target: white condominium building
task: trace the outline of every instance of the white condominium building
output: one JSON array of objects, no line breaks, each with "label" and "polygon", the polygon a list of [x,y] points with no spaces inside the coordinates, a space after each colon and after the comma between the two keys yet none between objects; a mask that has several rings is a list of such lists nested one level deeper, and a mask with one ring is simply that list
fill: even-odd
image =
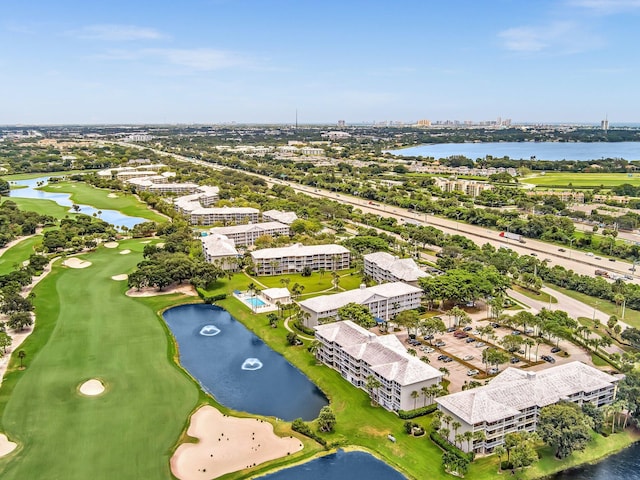
[{"label": "white condominium building", "polygon": [[247,224],[223,227],[214,227],[210,229],[211,232],[224,235],[233,240],[237,246],[243,246],[254,245],[256,239],[261,236],[265,235],[274,236],[288,236],[290,231],[289,226],[278,222],[265,222],[263,223]]},{"label": "white condominium building", "polygon": [[190,223],[194,225],[211,225],[217,222],[221,222],[225,224],[233,223],[236,224],[258,222],[259,210],[251,207],[231,207],[225,206],[223,207],[204,207],[193,210],[188,213]]},{"label": "white condominium building", "polygon": [[[368,392],[378,404],[390,411],[411,410],[428,404],[431,397],[425,395],[422,389],[441,383],[443,373],[407,353],[405,348],[395,335],[378,336],[350,321],[342,321],[317,326],[315,336],[320,345],[316,353],[318,359],[338,372],[352,384]],[[370,376],[380,381],[380,386],[370,392],[367,388],[367,381]],[[417,392],[419,397],[415,399],[411,392]]]},{"label": "white condominium building", "polygon": [[314,327],[326,319],[331,322],[337,317],[338,309],[350,303],[354,303],[366,306],[371,312],[373,316],[387,321],[401,311],[415,309],[420,306],[423,292],[420,288],[401,282],[394,282],[368,287],[362,286],[358,289],[351,290],[335,294],[320,296],[299,302],[300,307],[307,314],[303,324],[308,327]]},{"label": "white condominium building", "polygon": [[414,260],[410,258],[402,259],[385,252],[377,252],[364,255],[364,274],[369,276],[378,283],[402,281],[417,286],[418,279],[429,276],[418,267]]},{"label": "white condominium building", "polygon": [[580,404],[588,402],[600,406],[612,403],[616,395],[616,386],[620,378],[605,373],[590,366],[577,361],[534,372],[510,367],[493,379],[488,385],[437,398],[438,409],[462,425],[456,432],[450,431],[449,439],[453,444],[455,433],[463,434],[467,431],[483,431],[487,439],[481,441],[475,440],[470,448],[465,441],[460,448],[466,451],[472,450],[478,453],[490,453],[496,446],[504,443],[504,437],[507,433],[524,430],[531,432],[536,431],[539,412],[544,407],[565,400]]},{"label": "white condominium building", "polygon": [[203,252],[207,263],[219,263],[224,270],[235,270],[238,268],[238,264],[236,260],[239,256],[233,241],[223,235],[213,234],[201,237]]},{"label": "white condominium building", "polygon": [[334,244],[305,246],[298,243],[288,247],[261,249],[251,253],[252,260],[256,266],[257,275],[276,275],[286,273],[302,272],[305,267],[309,267],[313,271],[324,269],[328,271],[333,271],[347,269],[350,265],[350,251],[344,247]]},{"label": "white condominium building", "polygon": [[188,214],[193,211],[215,204],[219,197],[219,188],[215,186],[199,186],[193,194],[177,197],[174,201],[175,208],[181,213]]},{"label": "white condominium building", "polygon": [[298,219],[296,213],[291,211],[287,212],[276,210],[269,210],[262,213],[262,217],[264,221],[273,221],[291,225],[294,221]]}]

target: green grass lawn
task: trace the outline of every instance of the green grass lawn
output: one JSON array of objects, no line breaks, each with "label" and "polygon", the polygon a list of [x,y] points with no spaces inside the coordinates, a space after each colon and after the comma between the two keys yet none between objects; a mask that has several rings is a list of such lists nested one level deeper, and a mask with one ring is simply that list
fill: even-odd
[{"label": "green grass lawn", "polygon": [[30,179],[43,177],[48,178],[54,176],[59,176],[77,174],[84,174],[93,172],[95,170],[73,170],[69,171],[47,172],[24,173],[5,175],[1,178],[7,181],[26,180]]},{"label": "green grass lawn", "polygon": [[[121,247],[133,250],[131,255],[118,255],[118,249],[100,248],[97,252],[81,257],[94,263],[87,269],[70,269],[56,265],[53,272],[36,287],[34,300],[38,317],[36,329],[21,347],[26,353],[26,370],[17,370],[18,360],[14,356],[0,391],[1,430],[20,445],[16,452],[0,460],[0,476],[3,480],[36,478],[87,479],[107,479],[170,478],[169,457],[190,413],[202,398],[197,385],[171,361],[175,352],[163,323],[155,312],[167,305],[180,303],[182,297],[174,295],[140,299],[125,297],[126,282],[111,281],[111,276],[131,271],[140,258],[143,246],[139,241],[121,242]],[[107,390],[103,396],[94,398],[81,397],[76,390],[83,381],[96,376],[105,382]]]},{"label": "green grass lawn", "polygon": [[[98,209],[104,209],[117,210],[126,215],[145,218],[157,222],[163,222],[167,220],[165,217],[147,207],[147,205],[139,200],[133,195],[118,191],[112,192],[106,189],[100,189],[88,184],[81,182],[60,182],[42,187],[41,190],[57,193],[69,193],[73,202],[80,204],[86,204]],[[107,196],[111,193],[117,195],[117,198],[111,198]]]},{"label": "green grass lawn", "polygon": [[5,275],[16,269],[16,265],[19,269],[25,260],[29,259],[30,255],[34,253],[33,247],[42,241],[42,235],[36,235],[36,236],[23,240],[7,250],[0,256],[0,275]]},{"label": "green grass lawn", "polygon": [[[339,271],[340,277],[339,290],[334,290],[333,288],[331,271],[323,274],[314,271],[311,276],[305,277],[299,274],[288,274],[272,276],[258,276],[254,277],[254,283],[261,283],[269,288],[280,288],[284,286],[291,289],[293,285],[297,283],[305,287],[300,298],[302,299],[309,298],[323,294],[327,294],[338,293],[343,290],[349,290],[358,288],[362,281],[361,277],[355,273],[353,269]],[[283,283],[282,280],[289,280],[288,284]],[[238,289],[243,291],[247,287]]]},{"label": "green grass lawn", "polygon": [[625,309],[625,315],[623,320],[621,317],[621,309],[613,302],[608,301],[590,296],[582,293],[560,287],[556,285],[544,285],[549,288],[553,289],[590,306],[594,307],[610,316],[615,315],[622,321],[636,328],[640,328],[640,311],[633,310],[628,308]]},{"label": "green grass lawn", "polygon": [[549,294],[544,292],[536,293],[530,290],[514,284],[511,288],[521,294],[531,299],[536,300],[541,302],[554,304],[558,302],[556,298]]},{"label": "green grass lawn", "polygon": [[22,210],[35,212],[41,215],[49,215],[57,219],[61,219],[74,214],[70,213],[68,207],[64,207],[51,200],[37,199],[6,197],[2,197],[1,201],[3,202],[9,200],[13,202]]},{"label": "green grass lawn", "polygon": [[533,177],[522,178],[521,182],[524,183],[534,184],[540,186],[569,186],[569,184],[575,187],[597,187],[602,185],[606,188],[611,187],[625,183],[640,186],[640,174],[634,174],[631,178],[625,173],[582,173],[560,172],[546,172],[545,175],[537,175]]}]

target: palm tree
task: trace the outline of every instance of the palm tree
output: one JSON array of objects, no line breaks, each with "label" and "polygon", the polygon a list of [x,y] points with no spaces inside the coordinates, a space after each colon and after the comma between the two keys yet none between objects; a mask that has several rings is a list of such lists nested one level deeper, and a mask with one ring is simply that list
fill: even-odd
[{"label": "palm tree", "polygon": [[439,370],[443,375],[443,376],[447,377],[449,375],[450,371],[445,367],[440,367]]},{"label": "palm tree", "polygon": [[417,407],[417,400],[420,394],[419,393],[419,392],[414,390],[414,391],[411,392],[411,398],[415,399],[414,400],[414,411]]},{"label": "palm tree", "polygon": [[23,363],[23,361],[26,356],[26,352],[23,350],[19,350],[18,353],[18,357],[20,360],[20,367],[18,368],[22,369],[24,368]]},{"label": "palm tree", "polygon": [[464,439],[467,443],[468,450],[466,451],[471,451],[471,442],[473,439],[473,432],[469,430],[470,431],[466,431],[462,434]]},{"label": "palm tree", "polygon": [[493,452],[498,456],[499,462],[499,470],[501,473],[502,469],[502,457],[507,453],[505,448],[501,445],[499,445],[494,448]]},{"label": "palm tree", "polygon": [[456,439],[458,435],[457,433],[459,428],[462,426],[460,422],[456,421],[454,421],[453,423],[452,421],[451,428],[452,428],[454,432],[455,437]]},{"label": "palm tree", "polygon": [[455,434],[454,438],[455,444],[457,447],[459,443],[460,444],[460,448],[462,447],[462,443],[464,439],[464,435],[462,434]]},{"label": "palm tree", "polygon": [[485,441],[486,439],[486,435],[484,431],[480,430],[473,432],[474,446],[474,450],[477,446],[477,444],[479,444]]},{"label": "palm tree", "polygon": [[372,405],[378,405],[377,398],[377,393],[374,397],[374,392],[376,392],[378,388],[382,387],[382,383],[372,375],[369,375],[366,380],[366,387],[370,394],[371,402]]},{"label": "palm tree", "polygon": [[443,420],[447,427],[448,430],[450,424],[453,420],[453,418],[449,415],[444,415],[442,418],[442,422]]},{"label": "palm tree", "polygon": [[423,406],[426,406],[426,401],[429,396],[429,391],[430,387],[424,386],[421,389],[422,396],[424,397],[424,402]]}]

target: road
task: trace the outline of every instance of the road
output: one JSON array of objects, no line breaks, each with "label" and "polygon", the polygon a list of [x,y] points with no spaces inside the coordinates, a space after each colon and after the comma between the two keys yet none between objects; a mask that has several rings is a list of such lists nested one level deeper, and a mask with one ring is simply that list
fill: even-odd
[{"label": "road", "polygon": [[[478,245],[489,243],[496,248],[510,248],[520,255],[535,255],[541,260],[548,260],[549,266],[560,265],[579,274],[593,276],[596,268],[620,275],[632,275],[633,264],[619,260],[612,263],[605,258],[596,261],[596,256],[590,256],[579,250],[564,248],[565,252],[560,252],[558,247],[538,240],[526,239],[526,244],[500,237],[497,231],[452,220],[416,212],[398,207],[381,204],[372,204],[368,201],[357,197],[324,190],[241,170],[243,173],[261,178],[271,185],[278,184],[285,185],[312,197],[327,198],[357,207],[364,213],[396,218],[400,223],[411,223],[434,226],[450,234],[460,234],[472,240]],[[230,168],[204,161],[155,149],[150,149],[161,156],[172,157],[179,161],[197,164],[218,170]],[[118,142],[101,142],[105,143],[116,143],[122,146],[137,148],[141,150],[149,148],[138,145]],[[633,272],[634,279],[625,281],[640,283],[640,277]]]}]

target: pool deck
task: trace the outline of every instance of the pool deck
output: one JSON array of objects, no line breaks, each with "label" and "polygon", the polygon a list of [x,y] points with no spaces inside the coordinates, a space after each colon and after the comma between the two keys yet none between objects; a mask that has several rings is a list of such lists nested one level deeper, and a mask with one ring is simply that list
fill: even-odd
[{"label": "pool deck", "polygon": [[[258,313],[262,313],[266,312],[277,311],[278,307],[263,297],[258,294],[256,295],[249,294],[248,292],[233,292],[233,296],[239,300],[248,308],[253,312]],[[252,299],[254,300],[258,300],[264,303],[264,305],[254,306],[250,303]]]}]

